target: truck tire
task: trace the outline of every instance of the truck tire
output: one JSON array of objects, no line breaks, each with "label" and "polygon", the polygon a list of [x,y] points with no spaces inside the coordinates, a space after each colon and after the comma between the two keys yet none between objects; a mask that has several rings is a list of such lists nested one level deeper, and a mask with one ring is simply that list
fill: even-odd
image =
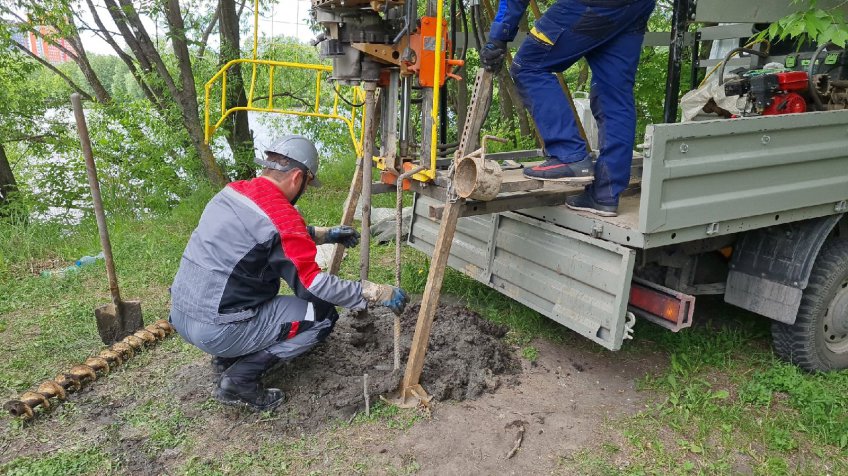
[{"label": "truck tire", "polygon": [[848,240],[830,239],[823,246],[812,269],[808,285],[804,292],[795,323],[791,325],[778,322],[772,323],[772,333],[774,348],[779,357],[809,371],[828,371],[848,368]]}]

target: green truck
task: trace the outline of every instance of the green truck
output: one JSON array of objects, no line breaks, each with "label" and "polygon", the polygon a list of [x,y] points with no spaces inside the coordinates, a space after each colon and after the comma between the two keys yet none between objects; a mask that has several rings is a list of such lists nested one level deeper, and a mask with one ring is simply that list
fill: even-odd
[{"label": "green truck", "polygon": [[[677,331],[690,326],[697,295],[723,295],[724,301],[771,319],[775,352],[783,358],[813,372],[848,368],[848,112],[845,108],[845,73],[839,68],[844,62],[842,50],[827,47],[771,51],[767,57],[743,55],[726,62],[725,71],[737,70],[740,81],[750,80],[744,95],[752,107],[739,117],[676,123],[681,68],[689,65],[694,73],[712,70],[722,59],[698,60],[698,48],[708,41],[731,40],[741,44],[758,25],[784,16],[792,6],[784,1],[732,2],[725,0],[676,0],[672,33],[649,33],[645,43],[670,45],[665,123],[648,126],[631,193],[622,199],[618,217],[604,218],[558,206],[535,206],[484,215],[487,206],[466,206],[451,247],[450,266],[516,300],[609,349],[616,350],[637,331],[640,318]],[[762,67],[782,64],[782,72],[809,71],[810,89],[802,93],[811,106],[808,112],[786,114],[778,103],[793,91],[763,88]],[[438,199],[418,192],[414,204],[408,244],[430,254],[438,233]],[[684,52],[691,49],[695,62],[684,66]],[[709,26],[690,31],[690,21]],[[819,2],[822,8],[840,2]]]}]

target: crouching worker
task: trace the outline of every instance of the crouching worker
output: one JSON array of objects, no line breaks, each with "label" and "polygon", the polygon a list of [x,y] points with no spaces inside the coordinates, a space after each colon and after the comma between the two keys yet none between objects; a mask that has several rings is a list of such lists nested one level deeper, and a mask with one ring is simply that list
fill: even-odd
[{"label": "crouching worker", "polygon": [[[294,205],[309,184],[317,186],[318,154],[314,144],[303,136],[287,136],[276,141],[266,153],[266,160],[256,160],[264,167],[259,178],[230,183],[208,203],[188,243],[172,286],[171,323],[186,341],[213,356],[212,363],[219,375],[213,395],[220,403],[246,406],[256,411],[272,409],[283,401],[283,393],[278,389],[262,387],[261,378],[264,372],[278,362],[292,359],[308,351],[331,334],[338,316],[335,305],[359,311],[369,303],[384,305],[397,313],[402,312],[408,301],[407,294],[399,288],[367,282],[350,281],[322,272],[315,261],[316,244],[339,243],[349,247],[358,244],[360,234],[351,227],[320,228],[308,226]],[[278,295],[282,278],[292,290],[293,296]]]}]

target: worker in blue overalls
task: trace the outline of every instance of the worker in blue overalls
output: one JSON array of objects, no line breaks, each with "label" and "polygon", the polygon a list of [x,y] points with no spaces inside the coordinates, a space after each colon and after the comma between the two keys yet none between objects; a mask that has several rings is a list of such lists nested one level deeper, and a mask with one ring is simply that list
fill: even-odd
[{"label": "worker in blue overalls", "polygon": [[[514,58],[510,72],[544,142],[547,159],[544,163],[524,170],[525,175],[535,179],[588,184],[583,193],[566,199],[569,208],[588,211],[604,216],[616,216],[619,196],[629,183],[636,124],[636,114],[633,93],[636,72],[647,22],[655,6],[655,0],[557,0],[534,25],[527,40],[523,42]],[[565,94],[553,73],[565,71],[582,57],[586,57],[592,72],[590,105],[599,127],[600,154],[594,168],[590,152],[579,134],[574,115]],[[500,0],[498,12],[491,26],[488,41],[480,53],[482,66],[493,73],[500,72],[507,49],[506,43],[515,39],[519,22],[527,7],[529,0]]]}]

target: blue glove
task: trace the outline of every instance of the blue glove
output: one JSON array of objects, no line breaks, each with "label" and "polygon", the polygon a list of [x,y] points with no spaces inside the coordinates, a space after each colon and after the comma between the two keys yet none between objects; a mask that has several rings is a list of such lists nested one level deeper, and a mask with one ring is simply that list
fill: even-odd
[{"label": "blue glove", "polygon": [[363,280],[362,283],[362,295],[368,302],[381,305],[388,308],[398,315],[402,313],[409,301],[409,295],[401,288],[383,284],[378,284]]},{"label": "blue glove", "polygon": [[507,47],[505,42],[497,40],[489,40],[484,46],[480,52],[480,61],[485,70],[494,74],[499,73],[503,66],[505,55],[506,57]]},{"label": "blue glove", "polygon": [[409,301],[409,295],[402,289],[397,287],[393,287],[392,294],[390,299],[382,302],[381,304],[393,311],[396,315],[400,315],[404,310]]},{"label": "blue glove", "polygon": [[348,248],[356,246],[360,240],[360,234],[355,228],[348,226],[338,226],[328,229],[326,237],[326,243],[342,244],[344,246]]}]

